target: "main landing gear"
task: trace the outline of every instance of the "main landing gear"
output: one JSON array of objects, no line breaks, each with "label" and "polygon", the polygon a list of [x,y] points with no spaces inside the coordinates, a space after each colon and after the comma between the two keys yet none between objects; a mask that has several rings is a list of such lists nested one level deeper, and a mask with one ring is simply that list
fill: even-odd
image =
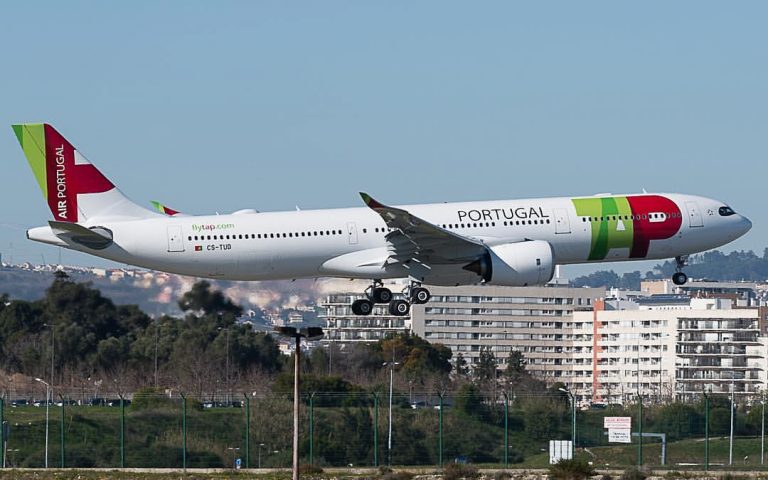
[{"label": "main landing gear", "polygon": [[374,304],[382,304],[387,303],[390,315],[397,316],[406,316],[410,311],[411,304],[423,304],[428,302],[431,297],[430,293],[426,288],[422,287],[420,282],[411,280],[409,284],[403,291],[403,295],[406,299],[394,299],[392,292],[387,288],[385,288],[380,280],[374,280],[371,286],[365,290],[365,294],[366,298],[355,300],[351,306],[353,314],[358,315],[368,315],[372,312]]},{"label": "main landing gear", "polygon": [[673,274],[672,279],[673,283],[679,286],[683,285],[688,281],[688,277],[682,270],[687,264],[687,257],[681,256],[675,257],[676,265],[676,273]]}]

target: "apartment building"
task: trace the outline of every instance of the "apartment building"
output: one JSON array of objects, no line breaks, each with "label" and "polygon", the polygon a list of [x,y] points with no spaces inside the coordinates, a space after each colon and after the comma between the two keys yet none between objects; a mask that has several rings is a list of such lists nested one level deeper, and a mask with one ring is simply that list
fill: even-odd
[{"label": "apartment building", "polygon": [[414,332],[429,341],[442,343],[452,350],[454,359],[460,352],[470,367],[478,362],[482,348],[490,350],[496,358],[500,369],[505,368],[510,350],[518,350],[526,357],[528,371],[551,382],[584,383],[580,388],[591,385],[591,345],[588,337],[591,333],[574,324],[573,317],[575,311],[591,312],[596,301],[605,295],[604,289],[555,287],[514,287],[472,286],[468,287],[430,287],[433,296],[429,304],[413,306],[411,314]]},{"label": "apartment building", "polygon": [[673,399],[689,399],[704,392],[723,393],[734,390],[737,395],[754,394],[765,387],[766,355],[764,340],[759,337],[759,308],[733,308],[731,299],[703,298],[692,298],[676,295],[664,295],[636,299],[634,307],[622,302],[622,309],[615,309],[612,301],[598,302],[593,312],[576,312],[573,323],[582,323],[584,329],[592,329],[593,359],[592,385],[581,392],[583,398],[591,395],[591,401],[599,403],[625,403],[638,395],[659,401]]},{"label": "apartment building", "polygon": [[411,331],[411,318],[407,316],[394,316],[389,314],[387,305],[376,305],[370,315],[366,316],[354,315],[351,310],[351,303],[361,296],[359,292],[357,293],[343,293],[327,295],[320,303],[320,311],[318,318],[324,322],[324,334],[323,343],[333,343],[339,346],[346,344],[365,342],[374,342],[400,332]]}]

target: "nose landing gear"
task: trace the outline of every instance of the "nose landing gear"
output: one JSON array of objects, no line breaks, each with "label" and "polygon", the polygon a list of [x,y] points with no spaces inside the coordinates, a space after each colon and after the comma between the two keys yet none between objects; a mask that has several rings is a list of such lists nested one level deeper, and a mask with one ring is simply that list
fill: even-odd
[{"label": "nose landing gear", "polygon": [[682,270],[687,264],[687,257],[681,256],[675,257],[676,265],[676,273],[673,274],[672,279],[673,283],[679,286],[683,285],[688,282],[688,277]]},{"label": "nose landing gear", "polygon": [[405,299],[394,299],[391,291],[387,288],[383,287],[381,280],[374,280],[371,286],[365,290],[365,294],[366,298],[356,300],[351,304],[352,313],[356,315],[369,315],[372,311],[375,304],[379,304],[388,303],[388,310],[391,315],[396,316],[402,316],[409,315],[411,304],[423,304],[428,302],[431,297],[430,291],[421,286],[421,282],[411,280],[408,285],[403,291]]}]

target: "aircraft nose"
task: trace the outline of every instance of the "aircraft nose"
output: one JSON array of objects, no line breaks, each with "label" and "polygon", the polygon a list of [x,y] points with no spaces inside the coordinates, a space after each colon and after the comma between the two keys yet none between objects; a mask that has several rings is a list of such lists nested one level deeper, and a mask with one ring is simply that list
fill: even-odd
[{"label": "aircraft nose", "polygon": [[741,235],[743,235],[747,233],[752,227],[752,222],[746,217],[742,215],[740,215],[740,219]]}]

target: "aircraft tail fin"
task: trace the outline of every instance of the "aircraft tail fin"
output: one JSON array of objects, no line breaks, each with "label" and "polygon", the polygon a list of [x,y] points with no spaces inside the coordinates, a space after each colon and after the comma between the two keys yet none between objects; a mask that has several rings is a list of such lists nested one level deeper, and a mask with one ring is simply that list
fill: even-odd
[{"label": "aircraft tail fin", "polygon": [[123,195],[121,191],[49,124],[37,123],[12,125],[13,129],[55,220],[61,222],[82,223],[93,219],[108,220],[126,220],[152,217],[158,214],[136,204]]}]

